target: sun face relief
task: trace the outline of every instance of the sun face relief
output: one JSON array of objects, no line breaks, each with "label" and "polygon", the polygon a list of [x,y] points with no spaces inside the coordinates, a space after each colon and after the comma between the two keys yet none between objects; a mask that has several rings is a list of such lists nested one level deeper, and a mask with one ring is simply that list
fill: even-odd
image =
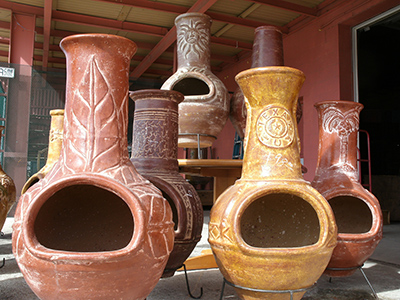
[{"label": "sun face relief", "polygon": [[208,41],[209,39],[207,27],[205,23],[201,21],[196,21],[190,20],[189,24],[182,24],[180,31],[178,35],[178,46],[180,51],[184,54],[185,58],[188,58],[188,54],[192,52],[199,57],[201,56],[201,53],[205,52],[208,45]]},{"label": "sun face relief", "polygon": [[257,136],[261,143],[269,147],[276,148],[284,148],[288,146],[292,143],[294,136],[294,128],[292,119],[289,112],[284,108],[276,106],[270,106],[260,114],[256,124],[256,128]]}]

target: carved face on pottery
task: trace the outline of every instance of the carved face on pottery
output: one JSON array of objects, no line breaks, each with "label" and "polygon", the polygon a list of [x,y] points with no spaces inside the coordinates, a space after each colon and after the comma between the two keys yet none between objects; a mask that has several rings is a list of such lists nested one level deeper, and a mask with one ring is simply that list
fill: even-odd
[{"label": "carved face on pottery", "polygon": [[186,24],[182,24],[179,31],[177,39],[178,39],[178,43],[179,51],[183,53],[186,59],[191,52],[199,57],[203,53],[208,50],[208,28],[204,22],[197,20],[191,20]]}]

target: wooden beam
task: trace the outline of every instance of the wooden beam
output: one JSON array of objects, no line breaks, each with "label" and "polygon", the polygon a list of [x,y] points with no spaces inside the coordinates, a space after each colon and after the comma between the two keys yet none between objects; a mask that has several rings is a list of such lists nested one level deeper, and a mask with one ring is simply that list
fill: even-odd
[{"label": "wooden beam", "polygon": [[318,9],[316,8],[312,8],[281,0],[246,0],[254,3],[258,3],[271,6],[282,9],[294,12],[300,14],[309,16],[313,17],[317,17]]},{"label": "wooden beam", "polygon": [[168,32],[167,28],[157,26],[141,24],[137,23],[120,21],[111,19],[107,19],[99,17],[84,15],[62,11],[53,11],[53,20],[62,22],[83,25],[81,24],[97,27],[118,30],[151,35],[158,36],[164,36]]},{"label": "wooden beam", "polygon": [[[145,58],[134,70],[129,77],[139,78],[151,65],[162,53],[176,41],[176,26],[173,26],[168,32],[154,48]],[[217,0],[198,0],[187,12],[199,12],[203,13],[209,9]]]},{"label": "wooden beam", "polygon": [[50,36],[51,26],[52,12],[52,8],[53,0],[45,0],[44,3],[44,17],[43,34],[44,38],[43,43],[43,55],[42,66],[45,70],[46,69],[48,65],[49,52]]}]

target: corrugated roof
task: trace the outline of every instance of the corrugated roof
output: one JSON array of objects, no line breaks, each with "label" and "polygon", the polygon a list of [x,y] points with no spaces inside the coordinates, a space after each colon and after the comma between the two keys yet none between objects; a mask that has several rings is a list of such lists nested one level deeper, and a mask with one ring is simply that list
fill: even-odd
[{"label": "corrugated roof", "polygon": [[[157,49],[157,45],[174,25],[175,18],[196,4],[197,0],[172,0],[158,1],[144,0],[140,1],[120,0],[59,0],[53,2],[50,43],[48,67],[59,67],[64,65],[59,60],[64,56],[57,46],[64,36],[77,33],[106,33],[124,36],[138,43],[138,50],[132,62],[133,68],[143,64],[143,60],[152,50]],[[323,0],[295,0],[271,1],[277,5],[267,5],[257,1],[237,0],[210,0],[209,7],[205,12],[213,18],[211,33],[213,37],[211,47],[212,67],[218,69],[224,68],[237,61],[238,57],[251,51],[255,27],[263,25],[276,25],[289,32],[294,20],[301,16],[306,16],[310,21],[318,16],[312,16],[313,12],[317,12]],[[31,0],[0,0],[0,37],[0,60],[4,61],[8,50],[7,39],[10,35],[9,26],[11,19],[11,9],[17,13],[29,13],[34,10],[37,14],[36,29],[37,33],[34,65],[42,65],[43,48],[41,44],[45,40],[43,34],[44,30],[43,7],[45,1]],[[173,66],[173,43],[167,51],[159,55],[159,59],[148,65],[140,76],[152,78],[166,78],[166,72],[172,72]]]}]

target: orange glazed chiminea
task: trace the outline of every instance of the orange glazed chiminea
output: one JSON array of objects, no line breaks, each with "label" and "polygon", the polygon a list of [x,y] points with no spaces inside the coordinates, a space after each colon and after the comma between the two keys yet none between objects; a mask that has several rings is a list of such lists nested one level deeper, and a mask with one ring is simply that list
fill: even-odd
[{"label": "orange glazed chiminea", "polygon": [[67,37],[60,42],[67,59],[67,78],[64,129],[64,140],[60,158],[48,174],[20,197],[15,217],[13,240],[13,252],[25,280],[39,298],[51,300],[60,299],[117,299],[144,300],[155,286],[162,274],[173,246],[174,231],[170,206],[157,188],[138,174],[129,158],[127,146],[128,110],[128,81],[130,61],[136,50],[136,45],[130,40],[117,36],[102,34],[87,34]]},{"label": "orange glazed chiminea", "polygon": [[333,252],[331,260],[325,273],[331,276],[347,276],[353,274],[372,254],[382,237],[382,215],[379,202],[374,195],[367,190],[360,184],[357,166],[357,137],[359,125],[359,115],[364,105],[351,101],[325,101],[315,104],[319,118],[319,144],[316,174],[312,184],[328,201],[334,212],[338,228],[338,243]]},{"label": "orange glazed chiminea", "polygon": [[296,101],[305,76],[301,71],[292,68],[275,66],[250,69],[240,73],[235,77],[245,96],[247,115],[242,176],[218,198],[211,211],[209,227],[209,240],[218,265],[227,283],[234,286],[241,299],[249,300],[262,299],[300,299],[308,288],[312,287],[326,268],[336,243],[337,230],[332,210],[327,202],[302,176],[296,118]]}]

